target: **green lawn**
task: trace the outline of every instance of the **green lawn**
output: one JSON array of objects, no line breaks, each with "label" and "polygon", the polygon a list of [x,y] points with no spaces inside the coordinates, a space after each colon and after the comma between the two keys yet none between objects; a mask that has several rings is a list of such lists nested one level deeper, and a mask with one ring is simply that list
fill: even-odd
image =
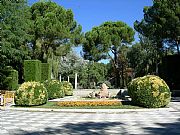
[{"label": "green lawn", "polygon": [[61,107],[56,104],[56,102],[47,102],[46,104],[38,106],[32,106],[30,107],[38,108],[42,108],[57,109],[139,109],[143,107],[141,107],[128,104],[119,106],[88,106],[74,107]]}]

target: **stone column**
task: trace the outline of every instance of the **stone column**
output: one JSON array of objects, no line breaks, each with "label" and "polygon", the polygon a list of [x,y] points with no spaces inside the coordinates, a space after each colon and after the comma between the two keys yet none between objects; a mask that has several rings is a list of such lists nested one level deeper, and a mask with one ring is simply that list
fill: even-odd
[{"label": "stone column", "polygon": [[77,73],[75,73],[75,90],[77,90]]},{"label": "stone column", "polygon": [[68,77],[68,83],[69,81],[69,75]]},{"label": "stone column", "polygon": [[59,80],[61,83],[61,73],[59,76]]}]

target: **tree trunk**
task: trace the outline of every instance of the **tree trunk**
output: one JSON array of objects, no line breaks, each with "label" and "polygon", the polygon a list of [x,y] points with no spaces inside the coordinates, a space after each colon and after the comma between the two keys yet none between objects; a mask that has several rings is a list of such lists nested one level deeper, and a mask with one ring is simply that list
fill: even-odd
[{"label": "tree trunk", "polygon": [[119,88],[120,86],[120,73],[118,69],[116,69],[116,88]]},{"label": "tree trunk", "polygon": [[116,76],[115,74],[116,78],[115,81],[116,79],[116,88],[119,88],[120,86],[120,72],[118,66],[117,55],[117,51],[118,50],[114,49],[114,60],[115,70]]},{"label": "tree trunk", "polygon": [[180,54],[179,45],[179,41],[177,41],[176,44],[177,50],[177,54]]},{"label": "tree trunk", "polygon": [[124,67],[122,63],[122,69],[121,73],[122,83],[121,87],[124,88],[125,84],[124,86]]}]

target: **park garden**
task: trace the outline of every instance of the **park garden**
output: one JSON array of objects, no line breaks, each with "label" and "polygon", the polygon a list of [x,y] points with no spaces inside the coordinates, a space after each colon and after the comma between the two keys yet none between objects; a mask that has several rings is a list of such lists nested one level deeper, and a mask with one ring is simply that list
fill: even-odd
[{"label": "park garden", "polygon": [[[16,105],[25,107],[42,105],[70,107],[96,106],[117,108],[126,104],[138,107],[157,108],[162,107],[166,107],[170,101],[173,90],[180,90],[180,53],[179,49],[180,33],[180,5],[179,0],[167,0],[153,0],[153,5],[142,9],[144,13],[144,19],[134,21],[134,28],[132,28],[122,21],[107,21],[98,26],[93,27],[91,30],[85,33],[82,32],[82,27],[74,18],[73,11],[65,8],[51,1],[39,1],[30,6],[24,0],[18,1],[16,0],[8,1],[3,0],[0,6],[1,11],[0,18],[0,37],[1,41],[0,48],[0,90],[6,90],[15,92],[14,100]],[[76,90],[80,93],[82,89],[100,89],[102,84],[106,84],[109,89],[127,89],[128,95],[131,99],[126,102],[118,95],[106,98],[92,98],[87,101],[83,100],[50,103],[49,100],[73,96],[74,90]],[[77,55],[73,50],[73,47],[82,47],[81,56]],[[135,32],[137,32],[139,37],[139,42],[134,42]],[[102,63],[103,60],[108,60],[108,63]]]}]

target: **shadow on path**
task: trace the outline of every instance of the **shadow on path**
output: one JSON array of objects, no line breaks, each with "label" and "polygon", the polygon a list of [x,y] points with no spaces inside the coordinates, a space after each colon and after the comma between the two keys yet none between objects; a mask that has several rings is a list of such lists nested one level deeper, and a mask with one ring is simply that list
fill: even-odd
[{"label": "shadow on path", "polygon": [[176,122],[170,123],[154,123],[158,126],[156,127],[148,127],[144,128],[145,132],[148,132],[149,134],[158,135],[180,135],[180,120],[179,118]]},{"label": "shadow on path", "polygon": [[[126,129],[122,127],[123,123],[117,122],[82,122],[78,123],[67,123],[64,125],[60,125],[59,127],[51,128],[53,127],[48,127],[43,130],[45,131],[34,131],[30,132],[24,131],[15,131],[14,134],[17,135],[45,135],[54,134],[54,135],[58,134],[62,134],[70,135],[68,134],[79,135],[102,135],[117,134],[121,133],[119,134],[127,135]],[[119,130],[115,130],[111,128],[115,128],[116,126],[118,129]]]}]

